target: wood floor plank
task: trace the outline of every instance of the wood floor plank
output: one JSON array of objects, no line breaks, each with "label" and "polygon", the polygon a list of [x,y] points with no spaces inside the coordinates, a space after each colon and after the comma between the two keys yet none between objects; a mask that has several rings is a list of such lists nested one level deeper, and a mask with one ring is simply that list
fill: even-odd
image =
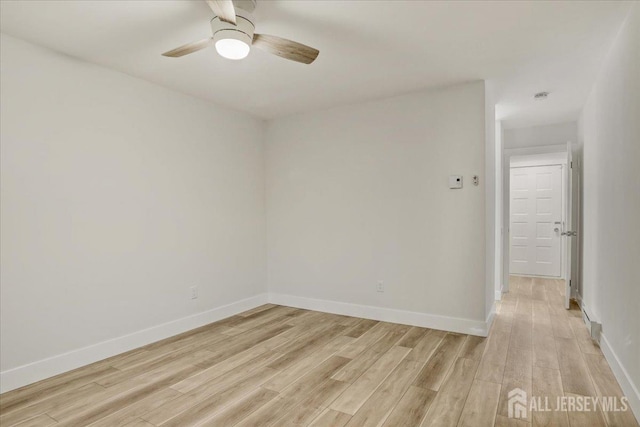
[{"label": "wood floor plank", "polygon": [[545,287],[546,281],[543,279],[533,278],[532,289],[532,293],[531,298],[535,301],[547,301]]},{"label": "wood floor plank", "polygon": [[215,427],[223,427],[232,426],[236,424],[254,411],[258,409],[268,402],[274,399],[279,393],[269,390],[259,388],[240,401],[233,405],[231,407],[203,423],[199,424],[200,426]]},{"label": "wood floor plank", "polygon": [[260,312],[273,308],[277,307],[276,306],[275,304],[265,304],[260,306],[259,306],[252,309],[239,314],[240,317],[247,317]]},{"label": "wood floor plank", "polygon": [[487,341],[486,337],[473,336],[468,335],[465,340],[458,356],[461,357],[477,360],[481,360]]},{"label": "wood floor plank", "polygon": [[[568,322],[568,316],[563,312],[557,313],[559,312],[551,312],[551,321],[554,337],[558,338],[569,339],[573,339],[574,337],[573,332]],[[562,307],[558,310],[564,310]]]},{"label": "wood floor plank", "polygon": [[532,292],[533,282],[534,278],[530,277],[522,277],[521,276],[520,281],[518,288],[518,294],[529,298],[532,296]]},{"label": "wood floor plank", "polygon": [[559,369],[558,358],[555,345],[555,341],[551,327],[546,331],[534,328],[532,337],[533,339],[533,365],[540,367],[554,369]]},{"label": "wood floor plank", "polygon": [[223,327],[223,328],[220,333],[226,336],[234,336],[239,335],[245,332],[245,330],[234,327]]},{"label": "wood floor plank", "polygon": [[155,410],[143,415],[142,418],[156,425],[160,425],[176,417],[198,404],[208,399],[217,399],[211,405],[222,406],[237,395],[227,391],[233,389],[241,393],[249,393],[251,389],[259,386],[274,376],[278,372],[265,366],[280,355],[273,353],[267,353],[247,362],[228,372],[208,382],[204,383]]},{"label": "wood floor plank", "polygon": [[[604,356],[599,354],[584,354],[587,366],[593,380],[597,396],[608,398],[613,397],[622,398],[624,395],[611,370]],[[627,426],[636,427],[639,425],[630,408],[625,411],[609,411],[604,408],[603,414],[608,425],[611,426]]]},{"label": "wood floor plank", "polygon": [[233,327],[246,330],[259,329],[267,325],[273,325],[288,320],[288,315],[295,313],[297,309],[289,307],[280,306],[276,306],[241,318],[236,324],[232,325]]},{"label": "wood floor plank", "polygon": [[338,336],[319,350],[281,371],[262,387],[279,392],[314,368],[339,351],[344,347],[352,342],[355,339],[347,336]]},{"label": "wood floor plank", "polygon": [[474,380],[463,408],[458,427],[477,427],[486,426],[490,427],[494,425],[499,397],[500,397],[501,384],[492,383],[478,380]]},{"label": "wood floor plank", "polygon": [[551,327],[551,319],[549,311],[549,306],[547,301],[532,301],[532,320],[534,326],[546,326]]},{"label": "wood floor plank", "polygon": [[167,371],[173,370],[175,365],[178,367],[187,364],[194,365],[212,357],[213,353],[207,350],[202,350],[189,353],[184,353],[180,358],[170,353],[165,357],[155,359],[147,363],[140,364],[133,368],[122,371],[115,372],[105,376],[95,381],[98,384],[104,387],[112,387],[113,385],[128,381],[140,375],[159,370]]},{"label": "wood floor plank", "polygon": [[45,414],[41,414],[39,415],[14,425],[14,427],[48,427],[53,426],[58,423],[49,416]]},{"label": "wood floor plank", "polygon": [[402,360],[353,416],[348,424],[349,427],[379,426],[384,422],[400,399],[411,385],[411,383],[422,367],[424,363],[414,361]]},{"label": "wood floor plank", "polygon": [[217,332],[215,333],[205,333],[189,337],[184,340],[171,343],[165,346],[159,347],[149,351],[149,357],[141,360],[129,360],[118,363],[116,367],[120,370],[124,371],[135,372],[151,365],[157,366],[164,361],[173,361],[184,357],[188,357],[195,352],[202,351],[207,351],[208,347],[217,346],[226,346],[230,341],[230,336]]},{"label": "wood floor plank", "polygon": [[278,398],[274,399],[247,417],[238,424],[238,427],[259,426],[268,426],[273,425],[286,413],[291,410],[306,398],[313,394],[316,389],[324,384],[327,380],[334,373],[347,363],[349,359],[338,356],[331,356],[330,358],[294,383],[283,390]]},{"label": "wood floor plank", "polygon": [[[333,376],[334,379],[347,382],[353,382],[363,374],[368,369],[386,352],[399,341],[409,328],[401,327],[387,332],[378,340],[374,343],[366,350],[358,355],[349,363]],[[335,354],[341,355],[342,351]]]},{"label": "wood floor plank", "polygon": [[312,343],[321,338],[328,331],[334,330],[338,332],[349,330],[335,322],[328,322],[324,321],[308,326],[310,327],[296,327],[297,331],[294,335],[288,336],[289,342],[278,349],[280,353],[285,354],[296,350],[302,347],[307,343]]},{"label": "wood floor plank", "polygon": [[488,382],[501,383],[503,377],[509,345],[511,330],[503,328],[497,328],[492,330],[492,334],[488,337],[485,351],[481,360],[477,374],[477,379]]},{"label": "wood floor plank", "polygon": [[[260,343],[268,340],[292,328],[290,325],[278,324],[256,330],[252,330],[240,335],[234,337],[227,345],[211,347],[208,349],[215,354],[209,360],[209,366],[212,366],[253,347]],[[205,366],[201,363],[200,365]]]},{"label": "wood floor plank", "polygon": [[531,317],[533,313],[533,303],[530,298],[523,297],[521,293],[518,297],[515,311],[513,316]]},{"label": "wood floor plank", "polygon": [[378,321],[367,319],[363,319],[345,333],[346,336],[354,338],[358,338],[375,326],[375,325],[379,323]]},{"label": "wood floor plank", "polygon": [[105,390],[105,394],[109,397],[91,402],[90,406],[82,410],[65,408],[62,411],[56,412],[51,411],[47,413],[58,421],[60,426],[71,427],[76,427],[86,426],[133,404],[168,387],[172,384],[197,371],[197,368],[190,365],[186,365],[181,369],[169,372],[164,375],[154,378],[150,381],[134,387],[124,392],[112,394],[117,386]]},{"label": "wood floor plank", "polygon": [[400,400],[384,423],[384,427],[411,426],[419,426],[435,397],[437,393],[433,390],[420,388],[421,387],[410,386]]},{"label": "wood floor plank", "polygon": [[331,409],[325,409],[308,427],[342,427],[347,424],[351,417],[349,414],[342,413],[338,411]]},{"label": "wood floor plank", "polygon": [[101,386],[94,383],[90,383],[65,393],[54,394],[49,399],[37,400],[31,405],[27,406],[23,406],[13,411],[6,413],[1,413],[0,418],[0,426],[10,426],[34,417],[34,416],[56,410],[80,399],[91,399],[91,397],[103,393],[105,389]]},{"label": "wood floor plank", "polygon": [[506,416],[496,415],[495,427],[531,427],[531,424],[525,421],[517,419],[505,417]]},{"label": "wood floor plank", "polygon": [[280,355],[272,352],[274,349],[287,342],[287,340],[279,335],[277,335],[250,348],[201,371],[194,375],[176,384],[172,385],[172,388],[183,393],[187,393],[195,389],[203,384],[207,383],[231,371],[252,361],[259,362],[262,355],[268,357],[272,360],[276,360]]},{"label": "wood floor plank", "polygon": [[477,360],[462,358],[457,358],[452,368],[450,373],[442,385],[430,407],[421,425],[422,427],[430,426],[439,427],[456,426],[460,417],[468,394],[474,379],[479,363]]},{"label": "wood floor plank", "polygon": [[[497,413],[498,415],[508,416],[508,393],[515,388],[519,388],[525,391],[529,397],[532,395],[532,386],[533,358],[531,349],[525,349],[510,346],[508,350],[508,354],[502,381],[502,388]],[[530,417],[527,413],[527,421],[530,421]]]},{"label": "wood floor plank", "polygon": [[133,421],[124,425],[123,427],[155,427],[154,425],[144,420],[140,419],[137,419]]},{"label": "wood floor plank", "polygon": [[582,318],[571,317],[570,316],[568,320],[571,328],[579,346],[583,354],[584,353],[591,354],[602,355],[602,352],[598,344],[592,339]]},{"label": "wood floor plank", "polygon": [[[605,427],[607,426],[602,413],[598,405],[593,406],[595,407],[590,407],[589,410],[573,410],[569,409],[566,413],[569,419],[569,425],[573,427]],[[584,396],[569,393],[565,393],[566,397],[574,399],[584,399]]]},{"label": "wood floor plank", "polygon": [[413,385],[438,391],[447,373],[454,362],[459,351],[465,340],[465,335],[448,333],[444,338],[434,354],[427,362],[415,380]]},{"label": "wood floor plank", "polygon": [[6,393],[0,394],[0,414],[6,414],[22,407],[29,406],[39,401],[49,399],[55,395],[64,393],[92,382],[104,376],[118,371],[110,366],[94,366],[90,365],[32,384]]},{"label": "wood floor plank", "polygon": [[533,411],[530,415],[533,424],[537,426],[556,426],[560,427],[569,426],[569,422],[566,412],[557,410],[557,398],[564,395],[562,387],[561,375],[559,370],[537,367],[532,368],[534,373],[533,378],[532,395],[548,400],[551,411]]},{"label": "wood floor plank", "polygon": [[502,307],[512,307],[514,311],[508,311],[504,313],[501,313],[495,316],[491,326],[491,328],[489,336],[492,336],[496,330],[503,330],[509,334],[513,326],[513,318],[515,315],[515,305],[509,305],[510,301],[502,301],[501,304]]},{"label": "wood floor plank", "polygon": [[219,392],[198,400],[190,399],[188,395],[184,395],[170,402],[171,405],[164,406],[156,410],[142,416],[142,418],[156,425],[161,425],[167,427],[178,427],[186,425],[190,425],[210,418],[221,412],[228,406],[236,402],[258,389],[260,385],[274,375],[275,371],[269,368],[263,367],[250,376],[235,384]]},{"label": "wood floor plank", "polygon": [[[113,397],[115,390],[108,391],[104,388],[95,384],[94,385],[100,388],[81,395],[74,396],[73,400],[66,399],[59,404],[47,410],[47,413],[55,419],[60,420],[71,417],[84,411],[89,411],[100,402]],[[126,392],[123,390],[118,393]]]},{"label": "wood floor plank", "polygon": [[332,403],[330,407],[335,410],[353,415],[373,393],[382,382],[400,363],[412,349],[402,347],[394,346],[383,355]]},{"label": "wood floor plank", "polygon": [[139,419],[139,417],[164,405],[168,402],[180,396],[179,392],[170,388],[165,388],[153,394],[120,410],[100,419],[91,425],[91,427],[108,427],[116,425],[124,425]]},{"label": "wood floor plank", "polygon": [[512,346],[528,350],[532,350],[533,341],[532,343],[532,318],[530,314],[523,315],[517,314],[514,317],[513,326],[510,338],[510,346]]},{"label": "wood floor plank", "polygon": [[392,330],[392,325],[384,322],[379,322],[362,335],[355,341],[351,344],[347,346],[336,355],[352,359],[353,359],[366,350],[375,343]]},{"label": "wood floor plank", "polygon": [[555,338],[560,371],[562,379],[563,389],[565,393],[571,393],[586,396],[591,396],[595,395],[595,390],[592,384],[590,376],[578,345],[576,339]]},{"label": "wood floor plank", "polygon": [[141,350],[152,351],[161,348],[167,349],[168,348],[174,349],[179,347],[186,342],[193,342],[192,338],[196,336],[203,337],[214,335],[220,335],[220,333],[223,329],[236,321],[236,319],[240,319],[240,316],[231,316],[231,317],[193,329],[189,331],[160,340],[144,346],[140,348]]},{"label": "wood floor plank", "polygon": [[438,330],[428,330],[426,334],[418,341],[411,352],[407,356],[408,360],[422,361],[425,362],[430,359],[433,354],[439,346],[446,335],[446,332]]},{"label": "wood floor plank", "polygon": [[320,349],[344,332],[347,328],[341,325],[334,325],[315,336],[311,339],[305,339],[301,340],[292,348],[285,349],[280,347],[277,351],[285,353],[282,357],[270,364],[269,367],[274,369],[281,370],[285,369]]},{"label": "wood floor plank", "polygon": [[305,327],[309,326],[318,325],[319,321],[322,317],[323,313],[317,311],[305,310],[299,310],[302,312],[296,317],[287,320],[287,323],[296,326],[301,326]]},{"label": "wood floor plank", "polygon": [[289,411],[284,414],[280,419],[275,422],[277,427],[308,425],[314,419],[343,392],[349,385],[349,383],[328,379],[315,388],[312,393],[302,400]]},{"label": "wood floor plank", "polygon": [[110,363],[110,367],[111,366],[121,371],[131,367],[133,367],[143,363],[146,363],[169,352],[163,348],[157,348],[159,349],[151,350],[142,349],[139,351],[131,354],[125,357],[123,357]]},{"label": "wood floor plank", "polygon": [[407,333],[398,341],[397,345],[408,348],[414,348],[417,344],[425,335],[429,330],[429,329],[417,327],[411,327]]}]

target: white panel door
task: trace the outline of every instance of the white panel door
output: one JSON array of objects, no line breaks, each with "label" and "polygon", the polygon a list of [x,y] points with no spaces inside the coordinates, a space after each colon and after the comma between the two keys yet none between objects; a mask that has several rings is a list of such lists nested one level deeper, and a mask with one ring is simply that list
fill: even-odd
[{"label": "white panel door", "polygon": [[511,240],[510,273],[515,274],[557,277],[561,277],[562,271],[561,237],[560,233],[562,217],[562,166],[558,165],[551,166],[517,167],[511,168],[510,191],[511,208],[510,229]]}]

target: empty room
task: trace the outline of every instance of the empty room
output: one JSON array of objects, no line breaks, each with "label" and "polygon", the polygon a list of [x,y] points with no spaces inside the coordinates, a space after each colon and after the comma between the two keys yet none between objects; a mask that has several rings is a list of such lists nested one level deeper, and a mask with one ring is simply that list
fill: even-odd
[{"label": "empty room", "polygon": [[640,1],[227,0],[0,0],[0,426],[257,427],[569,426],[638,427],[640,418],[640,56]]}]

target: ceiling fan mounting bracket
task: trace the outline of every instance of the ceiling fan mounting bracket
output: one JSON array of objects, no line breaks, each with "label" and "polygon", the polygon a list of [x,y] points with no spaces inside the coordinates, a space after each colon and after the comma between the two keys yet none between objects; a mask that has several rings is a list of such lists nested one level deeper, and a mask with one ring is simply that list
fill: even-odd
[{"label": "ceiling fan mounting bracket", "polygon": [[255,29],[254,19],[251,13],[243,9],[236,9],[236,25],[223,21],[217,16],[210,20],[214,42],[224,38],[232,38],[240,40],[251,46]]}]

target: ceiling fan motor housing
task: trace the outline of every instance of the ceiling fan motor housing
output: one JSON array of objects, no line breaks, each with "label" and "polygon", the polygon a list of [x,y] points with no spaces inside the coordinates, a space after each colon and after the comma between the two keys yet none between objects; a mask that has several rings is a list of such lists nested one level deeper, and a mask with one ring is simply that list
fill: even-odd
[{"label": "ceiling fan motor housing", "polygon": [[214,17],[211,21],[211,25],[214,43],[222,39],[234,39],[239,40],[251,47],[255,28],[254,23],[254,19],[251,13],[243,9],[236,8],[236,25],[222,21],[218,16]]}]

